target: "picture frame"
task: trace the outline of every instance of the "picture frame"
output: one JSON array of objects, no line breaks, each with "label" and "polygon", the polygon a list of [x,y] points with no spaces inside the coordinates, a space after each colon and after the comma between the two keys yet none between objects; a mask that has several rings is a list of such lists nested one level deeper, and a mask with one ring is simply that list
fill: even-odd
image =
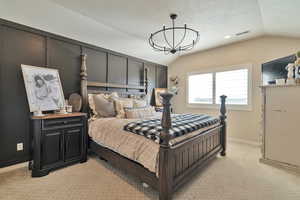
[{"label": "picture frame", "polygon": [[58,69],[56,69],[26,65],[22,64],[21,67],[28,101],[30,112],[52,111],[59,110],[65,107],[65,100],[61,82]]}]

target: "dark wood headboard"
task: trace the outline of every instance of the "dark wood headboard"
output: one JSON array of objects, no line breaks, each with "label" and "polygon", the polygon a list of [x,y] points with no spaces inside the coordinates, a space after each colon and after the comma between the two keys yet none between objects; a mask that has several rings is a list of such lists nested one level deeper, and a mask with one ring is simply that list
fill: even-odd
[{"label": "dark wood headboard", "polygon": [[[113,91],[109,91],[97,90],[100,88],[116,88],[125,89],[128,91],[116,92],[120,95],[118,96],[123,96],[129,97],[133,96],[138,97],[143,97],[147,95],[148,93],[148,68],[144,67],[144,76],[143,74],[144,80],[142,81],[142,85],[135,85],[121,84],[107,83],[91,81],[88,81],[87,66],[87,56],[88,55],[85,54],[81,55],[81,63],[80,76],[81,84],[80,90],[83,102],[83,106],[82,110],[87,113],[88,109],[88,94],[97,93],[110,93]],[[95,89],[90,89],[92,88],[97,88]],[[130,90],[135,90],[133,91]],[[135,91],[140,91],[138,92]]]}]

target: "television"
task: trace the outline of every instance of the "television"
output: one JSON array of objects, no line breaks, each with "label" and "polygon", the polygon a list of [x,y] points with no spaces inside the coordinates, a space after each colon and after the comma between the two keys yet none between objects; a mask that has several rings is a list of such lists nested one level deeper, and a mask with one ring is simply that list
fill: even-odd
[{"label": "television", "polygon": [[263,85],[267,85],[270,84],[275,83],[275,79],[279,79],[283,78],[286,79],[287,77],[287,72],[285,68],[289,63],[294,63],[296,60],[296,55],[291,55],[286,57],[277,59],[269,62],[265,63],[262,64],[262,79]]}]

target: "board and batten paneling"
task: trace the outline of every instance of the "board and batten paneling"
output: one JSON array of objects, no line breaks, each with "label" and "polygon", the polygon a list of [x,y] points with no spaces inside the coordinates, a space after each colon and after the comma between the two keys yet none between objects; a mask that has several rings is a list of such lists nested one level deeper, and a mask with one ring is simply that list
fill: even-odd
[{"label": "board and batten paneling", "polygon": [[[156,87],[157,78],[163,76],[160,70],[156,70],[157,67],[167,68],[157,64],[92,45],[60,36],[40,30],[35,29],[22,25],[0,19],[0,111],[0,145],[1,149],[0,154],[0,167],[6,166],[17,163],[29,160],[31,155],[30,149],[31,141],[29,129],[29,116],[30,116],[25,88],[20,65],[24,64],[58,69],[62,83],[65,97],[68,98],[71,93],[80,91],[80,55],[85,52],[88,56],[87,63],[88,77],[88,81],[105,82],[119,84],[131,84],[135,85],[143,82],[143,66],[149,66],[149,79],[154,83],[150,87]],[[24,143],[24,151],[17,151],[17,143]],[[127,89],[114,89],[112,90],[118,90],[123,91]]]},{"label": "board and batten paneling", "polygon": [[143,85],[144,75],[144,70],[143,63],[129,59],[128,60],[128,85],[133,85],[138,86]]},{"label": "board and batten paneling", "polygon": [[47,46],[48,64],[47,62],[48,67],[58,69],[64,92],[65,98],[68,98],[71,94],[75,92],[79,93],[80,83],[80,71],[81,61],[80,59],[81,49],[79,45],[74,44],[51,38],[47,40]]},{"label": "board and batten paneling", "polygon": [[[131,59],[128,59],[128,70],[127,83],[128,85],[139,86],[143,85],[144,79],[144,64],[141,62],[136,61]],[[128,90],[128,91],[133,92],[139,92],[139,90],[129,89]]]},{"label": "board and batten paneling", "polygon": [[87,66],[88,80],[90,81],[97,82],[101,82],[103,83],[107,82],[107,53],[90,48],[83,48],[83,53],[87,55]]},{"label": "board and batten paneling", "polygon": [[159,88],[163,88],[167,87],[168,78],[167,75],[167,68],[163,66],[157,66],[156,69],[156,87]]},{"label": "board and batten paneling", "polygon": [[[127,83],[127,58],[116,55],[110,54],[108,54],[108,69],[107,74],[108,78],[107,81],[108,83],[126,85]],[[108,90],[113,91],[126,91],[126,89],[112,88],[108,88]]]},{"label": "board and batten paneling", "polygon": [[148,93],[151,94],[148,101],[149,101],[151,105],[155,105],[155,103],[154,90],[153,90],[156,86],[156,66],[151,64],[145,64],[145,68],[148,68],[148,76],[147,74],[148,80]]},{"label": "board and batten paneling", "polygon": [[[16,162],[17,160],[24,161],[29,159],[30,144],[29,121],[29,111],[25,89],[20,65],[23,64],[39,66],[45,65],[45,38],[41,36],[24,31],[14,29],[6,26],[2,26],[1,31],[1,66],[0,99],[1,97],[0,114],[0,133],[0,167],[3,162],[8,164]],[[17,144],[22,142],[23,143],[24,151],[17,151]]]}]

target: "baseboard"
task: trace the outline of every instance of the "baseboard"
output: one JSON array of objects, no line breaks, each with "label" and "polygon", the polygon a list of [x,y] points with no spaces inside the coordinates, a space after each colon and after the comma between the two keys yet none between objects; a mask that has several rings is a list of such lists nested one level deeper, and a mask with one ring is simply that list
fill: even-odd
[{"label": "baseboard", "polygon": [[300,166],[297,166],[286,163],[284,163],[277,161],[272,160],[264,158],[261,158],[260,161],[262,163],[270,165],[278,168],[287,170],[300,174]]},{"label": "baseboard", "polygon": [[16,160],[12,160],[8,161],[0,162],[0,168],[2,168],[14,165],[21,163],[22,163],[26,162],[30,160],[29,156],[27,156]]},{"label": "baseboard", "polygon": [[259,142],[247,140],[237,138],[229,137],[228,136],[228,141],[230,141],[244,144],[251,145],[251,146],[260,147],[261,145]]}]

